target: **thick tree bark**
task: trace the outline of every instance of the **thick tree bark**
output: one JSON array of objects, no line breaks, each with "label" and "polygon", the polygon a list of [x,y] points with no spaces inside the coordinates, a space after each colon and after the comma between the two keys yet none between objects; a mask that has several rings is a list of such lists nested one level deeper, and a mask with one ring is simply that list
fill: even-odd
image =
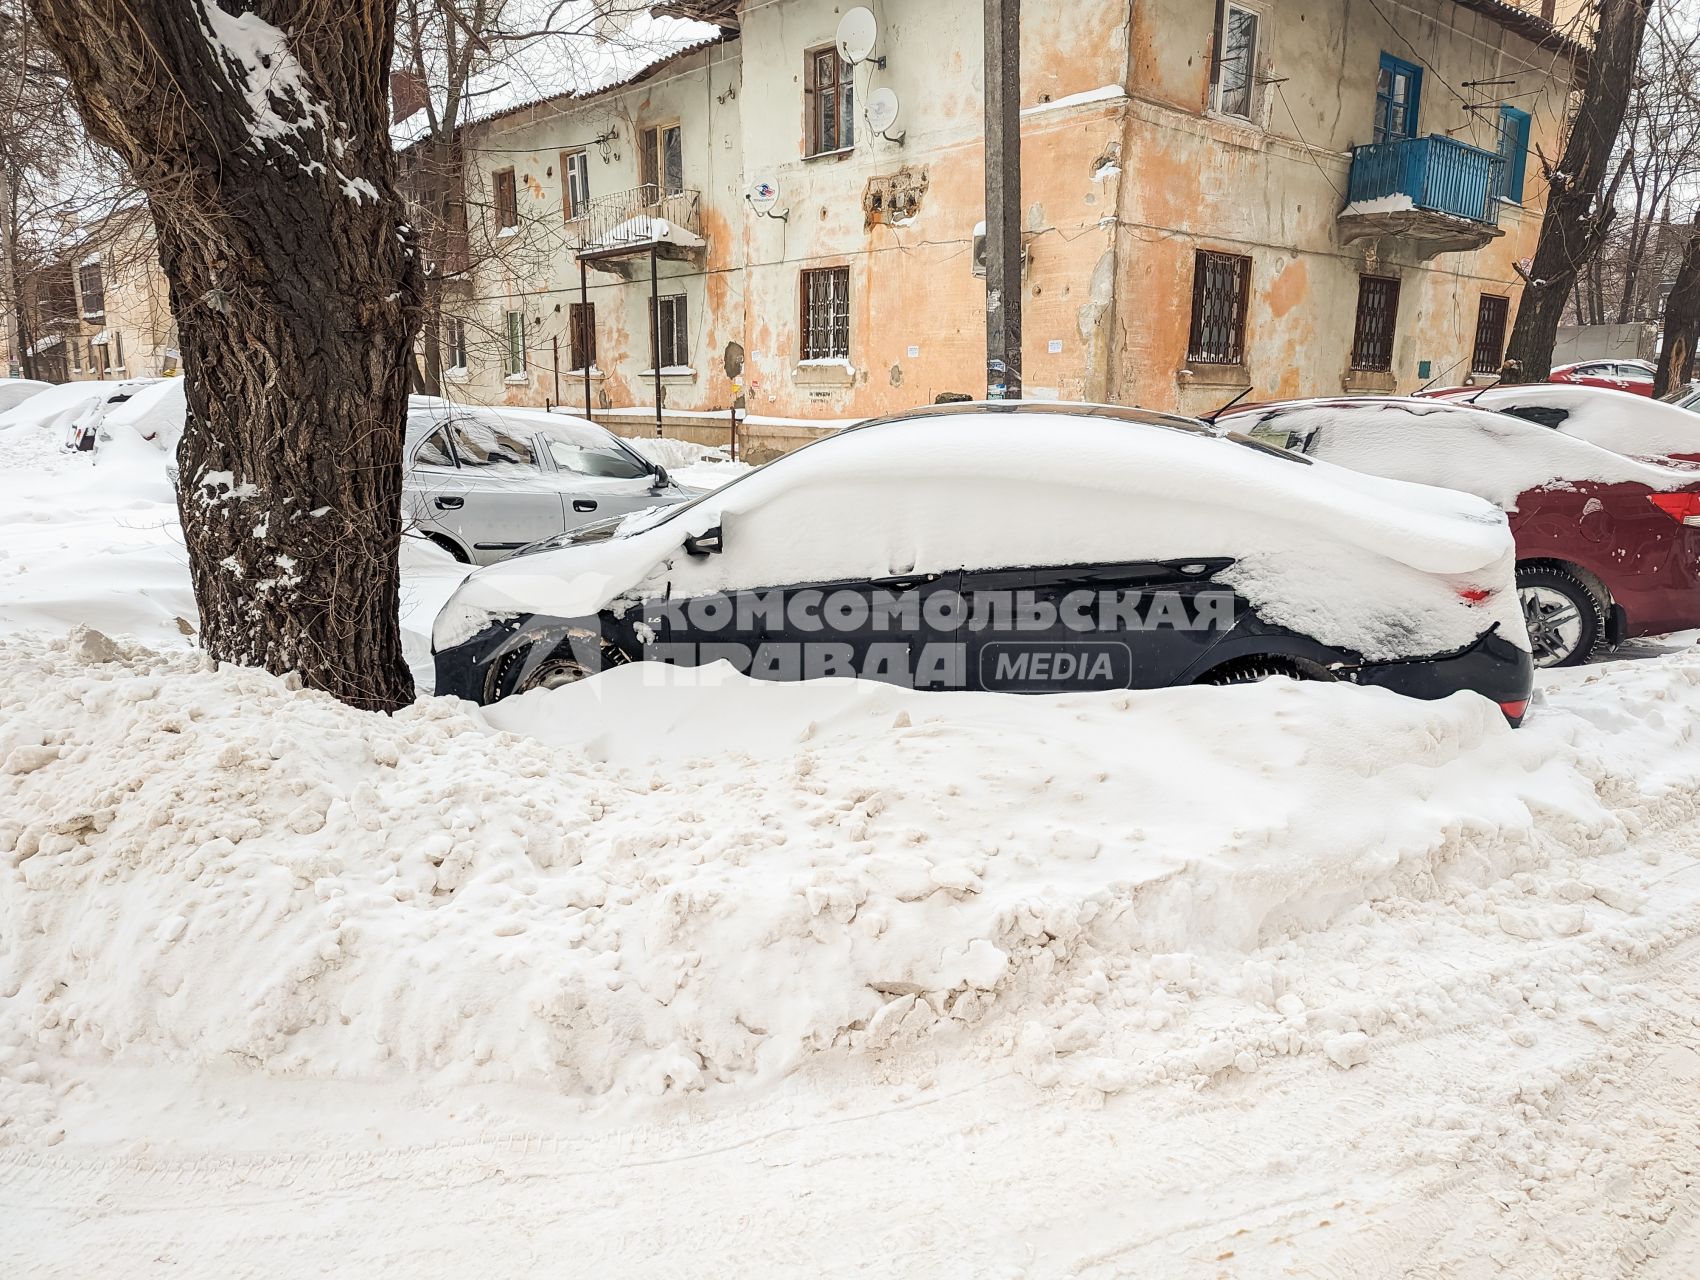
[{"label": "thick tree bark", "polygon": [[88,132],[120,153],[147,194],[180,339],[189,410],[180,450],[180,508],[206,648],[215,658],[287,672],[358,707],[393,710],[414,696],[398,623],[402,431],[420,288],[419,262],[397,193],[387,126],[387,89],[396,0],[29,0],[70,76]]},{"label": "thick tree bark", "polygon": [[1696,212],[1693,235],[1687,243],[1674,285],[1666,303],[1664,341],[1655,380],[1654,395],[1661,396],[1693,381],[1696,376],[1696,344],[1700,337],[1700,211]]},{"label": "thick tree bark", "polygon": [[1544,381],[1550,372],[1558,328],[1579,272],[1599,250],[1611,221],[1613,191],[1602,197],[1608,165],[1623,121],[1653,0],[1601,0],[1598,33],[1582,98],[1559,164],[1548,171],[1549,194],[1537,246],[1525,283],[1506,357],[1506,381]]}]

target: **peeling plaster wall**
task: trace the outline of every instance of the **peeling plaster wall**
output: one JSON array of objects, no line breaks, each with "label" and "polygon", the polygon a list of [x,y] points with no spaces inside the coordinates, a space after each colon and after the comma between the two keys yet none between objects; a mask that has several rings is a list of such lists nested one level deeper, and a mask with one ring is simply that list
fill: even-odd
[{"label": "peeling plaster wall", "polygon": [[[1251,124],[1207,112],[1212,10],[1198,0],[1062,0],[1026,6],[1023,57],[1025,383],[1030,397],[1102,399],[1203,413],[1249,381],[1255,398],[1339,393],[1349,359],[1359,276],[1368,269],[1402,279],[1393,372],[1399,390],[1415,389],[1422,360],[1436,379],[1463,379],[1481,294],[1518,295],[1514,262],[1532,253],[1545,186],[1531,153],[1527,209],[1505,208],[1502,238],[1481,250],[1422,262],[1397,243],[1344,247],[1337,232],[1354,144],[1371,142],[1379,53],[1427,62],[1420,133],[1444,132],[1492,149],[1497,111],[1469,112],[1457,94],[1485,103],[1501,91],[1534,115],[1533,142],[1555,155],[1569,68],[1486,17],[1444,0],[1264,0],[1259,107]],[[550,104],[477,130],[479,176],[513,162],[523,211],[555,217],[555,232],[528,230],[503,262],[485,264],[472,292],[496,336],[505,297],[522,295],[532,317],[532,374],[518,386],[502,382],[496,348],[473,371],[468,397],[538,404],[553,394],[548,337],[565,334],[578,271],[559,231],[559,151],[616,123],[620,135],[605,159],[592,147],[593,196],[636,186],[635,128],[677,118],[684,126],[685,186],[703,191],[704,262],[661,264],[662,290],[688,296],[693,375],[667,381],[669,409],[725,411],[735,391],[721,364],[728,343],[744,348],[747,411],[779,418],[840,419],[910,408],[945,392],[984,393],[984,284],[972,274],[972,230],[983,217],[981,6],[972,0],[874,1],[885,68],[866,62],[854,72],[858,102],[885,86],[900,94],[903,144],[869,135],[863,119],[852,151],[805,159],[804,55],[830,43],[845,4],[821,0],[766,0],[746,6],[741,39],[683,60],[647,82],[582,103]],[[1187,369],[1194,254],[1203,247],[1252,257],[1247,367],[1231,387]],[[598,405],[650,405],[647,273],[629,285],[593,275],[599,335]],[[814,267],[847,267],[850,281],[850,369],[800,365],[800,273]],[[906,168],[927,182],[915,216],[869,223],[862,204],[869,182]],[[758,177],[779,185],[778,217],[756,217],[743,194]],[[1514,88],[1464,89],[1466,82],[1507,78]],[[578,403],[581,384],[563,379],[563,401]]]}]

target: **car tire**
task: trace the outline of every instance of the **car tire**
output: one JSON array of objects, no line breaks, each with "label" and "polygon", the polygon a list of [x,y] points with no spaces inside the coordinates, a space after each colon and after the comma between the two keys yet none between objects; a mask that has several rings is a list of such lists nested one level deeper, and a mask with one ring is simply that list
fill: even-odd
[{"label": "car tire", "polygon": [[470,556],[451,538],[436,533],[426,532],[423,537],[449,554],[457,563],[471,564]]},{"label": "car tire", "polygon": [[1532,654],[1537,667],[1552,668],[1581,665],[1594,657],[1608,634],[1605,606],[1580,579],[1560,566],[1530,565],[1517,567],[1516,578],[1519,599],[1529,633]]},{"label": "car tire", "polygon": [[543,689],[552,689],[579,682],[595,674],[573,651],[573,641],[594,641],[599,651],[601,672],[630,661],[622,651],[588,632],[576,632],[554,644],[549,654],[527,670],[527,661],[534,646],[519,647],[490,669],[485,688],[484,706],[506,697]]}]

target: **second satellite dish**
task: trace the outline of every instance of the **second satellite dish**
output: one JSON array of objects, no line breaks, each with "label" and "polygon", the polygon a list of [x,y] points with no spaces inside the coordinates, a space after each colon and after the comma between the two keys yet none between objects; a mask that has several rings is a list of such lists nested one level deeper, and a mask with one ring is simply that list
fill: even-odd
[{"label": "second satellite dish", "polygon": [[837,29],[836,44],[842,60],[854,65],[867,61],[873,49],[878,33],[877,24],[874,14],[866,7],[857,7],[849,10],[844,14]]},{"label": "second satellite dish", "polygon": [[905,135],[900,133],[893,138],[888,131],[896,124],[900,110],[899,98],[895,91],[883,86],[869,95],[866,106],[866,117],[873,133],[889,141],[901,143]]}]

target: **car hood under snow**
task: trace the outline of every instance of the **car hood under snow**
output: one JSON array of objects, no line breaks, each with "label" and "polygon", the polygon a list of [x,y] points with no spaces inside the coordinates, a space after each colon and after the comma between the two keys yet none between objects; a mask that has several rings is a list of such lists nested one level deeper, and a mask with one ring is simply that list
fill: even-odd
[{"label": "car hood under snow", "polygon": [[[1414,579],[1510,576],[1512,544],[1503,512],[1470,495],[1374,477],[1199,431],[1059,414],[983,414],[911,419],[848,431],[788,456],[660,519],[634,519],[635,531],[508,561],[473,573],[440,616],[433,639],[440,650],[464,642],[497,618],[534,614],[575,619],[656,591],[686,598],[721,591],[975,569],[1215,557],[1237,561],[1222,577],[1274,620],[1371,656],[1401,656],[1468,644],[1488,625],[1479,611],[1464,616],[1451,590],[1439,625],[1412,630]],[[719,526],[726,553],[690,558],[682,542]]]}]

